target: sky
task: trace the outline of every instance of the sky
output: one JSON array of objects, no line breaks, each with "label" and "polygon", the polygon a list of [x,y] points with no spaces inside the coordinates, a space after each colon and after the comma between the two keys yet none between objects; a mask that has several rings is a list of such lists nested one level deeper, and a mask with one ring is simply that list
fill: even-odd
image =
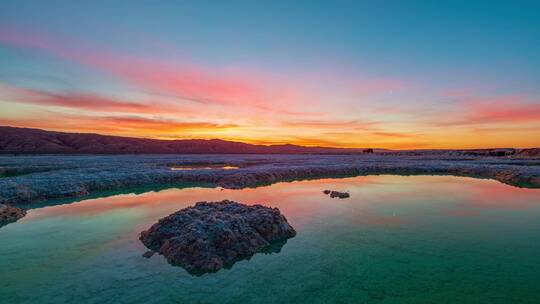
[{"label": "sky", "polygon": [[259,144],[296,144],[312,146],[360,147],[403,149],[514,147],[540,147],[540,1],[170,1],[51,1],[1,0],[0,19],[0,125],[164,139],[216,138]]}]

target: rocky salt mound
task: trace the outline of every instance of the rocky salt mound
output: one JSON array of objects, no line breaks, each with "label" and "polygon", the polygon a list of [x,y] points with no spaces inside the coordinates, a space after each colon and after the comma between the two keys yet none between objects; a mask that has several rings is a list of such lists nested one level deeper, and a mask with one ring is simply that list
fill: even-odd
[{"label": "rocky salt mound", "polygon": [[[172,264],[184,267],[189,273],[199,275],[210,272],[215,272],[224,267],[229,267],[237,261],[249,258],[256,253],[270,249],[274,245],[282,246],[287,239],[295,236],[296,232],[277,208],[271,208],[258,205],[249,206],[232,201],[225,200],[220,202],[199,202],[194,206],[183,209],[161,219],[146,231],[141,232],[140,239],[145,246],[151,250],[160,253]],[[144,255],[149,258],[153,253],[149,252]]]},{"label": "rocky salt mound", "polygon": [[13,207],[8,205],[0,204],[0,227],[6,225],[10,223],[15,222],[26,215],[26,211],[23,210],[19,208]]},{"label": "rocky salt mound", "polygon": [[348,198],[350,197],[349,193],[345,192],[334,191],[328,190],[324,190],[323,193],[330,196],[332,198],[336,198],[336,197],[341,199]]}]

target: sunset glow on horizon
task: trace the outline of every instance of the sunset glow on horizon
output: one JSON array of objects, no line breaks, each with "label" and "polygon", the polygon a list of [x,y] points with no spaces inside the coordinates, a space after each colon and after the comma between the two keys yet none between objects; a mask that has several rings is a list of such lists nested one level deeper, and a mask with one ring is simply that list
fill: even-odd
[{"label": "sunset glow on horizon", "polygon": [[448,3],[438,7],[428,3],[415,5],[405,2],[345,2],[339,5],[321,2],[288,3],[212,2],[153,2],[75,3],[68,1],[5,1],[0,12],[0,125],[37,128],[49,130],[166,139],[223,139],[258,144],[294,144],[310,146],[369,147],[400,149],[518,147],[540,147],[540,38],[539,3],[527,2],[513,5],[503,1],[486,4]]}]

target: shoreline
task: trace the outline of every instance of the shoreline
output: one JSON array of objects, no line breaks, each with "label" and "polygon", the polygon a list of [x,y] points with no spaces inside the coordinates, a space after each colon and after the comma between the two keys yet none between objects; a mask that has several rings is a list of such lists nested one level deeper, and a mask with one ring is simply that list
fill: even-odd
[{"label": "shoreline", "polygon": [[[448,175],[488,179],[493,179],[512,186],[527,188],[540,188],[540,167],[538,159],[457,158],[425,157],[406,157],[335,155],[330,156],[312,155],[211,155],[144,155],[142,156],[69,156],[0,157],[0,168],[4,173],[0,179],[0,203],[23,208],[30,205],[34,207],[51,200],[62,200],[75,199],[105,191],[116,191],[128,188],[143,187],[157,187],[161,185],[202,184],[211,187],[221,187],[231,189],[249,188],[281,182],[312,179],[333,178],[375,175]],[[198,168],[207,165],[218,165],[239,167],[238,169]],[[189,170],[173,170],[173,166],[194,166]]]}]

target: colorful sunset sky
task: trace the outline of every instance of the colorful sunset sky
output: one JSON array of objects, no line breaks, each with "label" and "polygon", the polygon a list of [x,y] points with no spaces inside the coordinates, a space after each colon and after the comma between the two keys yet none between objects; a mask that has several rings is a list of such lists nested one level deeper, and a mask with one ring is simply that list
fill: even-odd
[{"label": "colorful sunset sky", "polygon": [[0,12],[0,125],[166,139],[216,138],[259,144],[298,144],[311,146],[374,147],[399,149],[517,147],[540,147],[540,1],[56,1],[2,0]]}]

